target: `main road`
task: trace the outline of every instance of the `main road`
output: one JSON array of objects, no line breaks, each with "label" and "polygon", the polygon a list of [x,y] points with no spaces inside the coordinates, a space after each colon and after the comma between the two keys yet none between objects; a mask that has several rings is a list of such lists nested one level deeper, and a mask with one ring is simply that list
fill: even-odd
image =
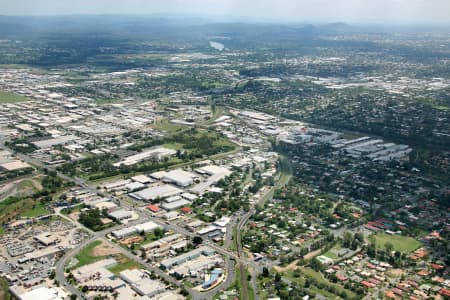
[{"label": "main road", "polygon": [[[204,299],[210,299],[218,292],[226,289],[233,283],[235,276],[234,262],[238,262],[241,270],[241,279],[243,290],[243,298],[248,299],[247,281],[245,267],[252,266],[252,277],[256,278],[259,267],[252,259],[244,257],[241,240],[241,232],[248,220],[255,212],[255,205],[253,205],[250,210],[241,217],[236,227],[237,254],[228,249],[231,240],[229,232],[225,239],[225,247],[222,247],[207,239],[202,242],[224,256],[225,256],[225,270],[226,278],[223,283],[207,292],[203,293],[193,289],[184,287],[181,283],[158,268],[156,268],[145,261],[143,259],[120,247],[105,237],[108,234],[114,230],[132,225],[130,223],[98,232],[94,232],[86,228],[77,222],[67,218],[79,227],[84,229],[90,233],[91,237],[69,251],[57,262],[55,271],[56,279],[63,284],[66,289],[81,299],[85,299],[84,294],[79,290],[68,282],[65,276],[65,266],[76,254],[90,243],[96,240],[101,240],[106,243],[119,250],[122,254],[130,259],[139,263],[174,285],[186,289],[191,295],[193,299],[203,300]],[[44,166],[40,161],[23,154],[18,154],[19,158],[28,163],[38,167],[56,171],[57,175],[64,180],[73,182],[78,185],[92,192],[98,193],[96,186],[93,186],[81,178],[68,176],[49,166]],[[194,238],[194,234],[182,228],[177,225],[163,220],[150,214],[150,213],[143,209],[143,214],[150,219],[158,223],[166,228],[189,237]],[[267,200],[275,188],[275,186],[266,191],[261,197],[261,201]],[[131,209],[135,209],[124,201],[108,195],[122,206]],[[238,219],[235,214],[227,229],[231,231]],[[256,283],[253,279],[254,298],[258,299]],[[140,221],[134,221],[135,224]],[[141,212],[140,217],[143,216]]]}]

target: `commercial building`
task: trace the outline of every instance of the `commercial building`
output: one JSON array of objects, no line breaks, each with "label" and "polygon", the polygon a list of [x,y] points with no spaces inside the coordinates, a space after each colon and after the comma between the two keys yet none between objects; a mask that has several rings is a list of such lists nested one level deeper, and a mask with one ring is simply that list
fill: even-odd
[{"label": "commercial building", "polygon": [[130,166],[149,159],[154,158],[158,160],[160,160],[164,158],[165,157],[171,156],[176,154],[175,150],[162,147],[156,147],[149,149],[141,152],[137,154],[127,157],[120,161],[112,165],[115,167],[120,167],[121,165]]},{"label": "commercial building", "polygon": [[[141,247],[141,250],[146,252],[151,250],[160,249],[164,249],[169,250],[172,244],[176,244],[184,240],[184,236],[180,234],[173,234],[168,236],[147,244],[143,244]],[[165,250],[159,250],[156,252],[160,252]]]},{"label": "commercial building", "polygon": [[169,211],[178,209],[184,206],[191,205],[191,202],[187,200],[183,199],[180,199],[175,201],[169,202],[165,202],[161,204],[161,207],[164,209]]},{"label": "commercial building", "polygon": [[159,225],[154,222],[150,221],[148,221],[148,222],[136,225],[133,227],[135,228],[137,232],[142,232],[146,233],[151,232],[157,229],[157,228],[161,228],[163,227]]},{"label": "commercial building", "polygon": [[192,173],[179,169],[166,172],[166,173],[163,178],[163,181],[176,184],[177,185],[181,187],[186,187],[192,184],[196,175]]},{"label": "commercial building", "polygon": [[65,135],[67,136],[62,136],[55,138],[37,141],[33,143],[35,146],[41,149],[44,148],[49,148],[58,145],[63,145],[80,139],[79,137],[72,135]]},{"label": "commercial building", "polygon": [[214,286],[219,280],[223,275],[223,271],[220,269],[214,269],[211,273],[209,280],[205,281],[202,286],[203,289],[208,289]]},{"label": "commercial building", "polygon": [[202,255],[209,256],[215,254],[214,250],[206,246],[205,246],[198,248],[186,253],[182,254],[178,256],[169,258],[164,260],[160,263],[161,267],[167,270],[169,270],[175,266],[175,265],[179,265],[187,261],[197,258]]},{"label": "commercial building", "polygon": [[44,245],[47,246],[54,244],[57,242],[57,237],[48,232],[44,232],[40,234],[35,236],[34,237],[35,240]]},{"label": "commercial building", "polygon": [[24,291],[22,287],[16,286],[12,286],[9,290],[16,299],[21,300],[62,300],[67,298],[67,294],[62,291],[61,289],[57,288],[50,288],[46,286],[39,286],[28,291]]},{"label": "commercial building", "polygon": [[7,162],[0,165],[0,169],[3,169],[7,171],[13,171],[23,169],[31,168],[31,166],[25,162],[23,162],[19,160],[12,160],[14,161]]},{"label": "commercial building", "polygon": [[150,279],[146,273],[141,270],[137,269],[130,270],[125,270],[120,273],[120,278],[129,284],[133,290],[141,296],[145,295],[149,297],[152,297],[158,294],[162,293],[166,290],[165,286],[161,283],[157,281]]},{"label": "commercial building", "polygon": [[141,184],[146,184],[154,182],[152,179],[145,175],[137,175],[131,178],[131,179],[136,182],[143,183]]},{"label": "commercial building", "polygon": [[157,228],[161,228],[163,227],[159,225],[154,222],[150,221],[143,223],[130,227],[123,228],[118,230],[112,231],[112,235],[117,238],[120,239],[142,232],[147,233],[151,232],[157,229]]},{"label": "commercial building", "polygon": [[72,271],[72,274],[77,282],[82,283],[90,280],[93,278],[101,279],[102,278],[110,278],[110,279],[114,278],[114,274],[106,269],[113,266],[117,264],[116,260],[112,258],[101,260],[91,264],[83,266]]},{"label": "commercial building", "polygon": [[124,209],[120,209],[108,213],[108,215],[112,218],[117,220],[120,221],[132,218],[133,215],[131,211],[128,211]]},{"label": "commercial building", "polygon": [[190,190],[192,193],[201,195],[202,194],[211,189],[212,186],[222,179],[223,179],[230,175],[232,172],[226,168],[221,167],[213,165],[209,165],[195,170],[197,172],[204,175],[205,174],[210,176],[203,182],[201,182],[193,186]]},{"label": "commercial building", "polygon": [[132,198],[143,201],[153,201],[156,199],[161,199],[176,195],[183,193],[183,190],[180,189],[168,184],[163,185],[155,186],[140,191],[138,192],[128,194],[132,197]]},{"label": "commercial building", "polygon": [[127,185],[131,183],[131,180],[119,180],[111,183],[105,184],[103,186],[104,189],[108,191],[112,191],[123,190],[125,189]]},{"label": "commercial building", "polygon": [[190,276],[197,276],[204,271],[216,266],[221,265],[224,263],[222,256],[218,255],[204,256],[203,255],[198,257],[180,264],[180,265],[175,266],[168,272],[171,274],[175,274],[183,277]]},{"label": "commercial building", "polygon": [[129,227],[127,228],[120,229],[118,230],[112,231],[112,235],[118,239],[122,239],[126,237],[130,236],[136,233],[137,233],[137,231],[135,227]]},{"label": "commercial building", "polygon": [[231,220],[231,218],[229,217],[224,216],[218,220],[216,220],[213,224],[213,225],[223,228],[227,226]]}]

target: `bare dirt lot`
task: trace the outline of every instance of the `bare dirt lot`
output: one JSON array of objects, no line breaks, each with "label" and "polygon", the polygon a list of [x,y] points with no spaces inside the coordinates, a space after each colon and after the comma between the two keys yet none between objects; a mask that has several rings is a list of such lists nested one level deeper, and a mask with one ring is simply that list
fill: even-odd
[{"label": "bare dirt lot", "polygon": [[298,268],[300,268],[296,265],[298,261],[299,260],[295,260],[288,265],[284,267],[276,266],[274,266],[274,269],[278,272],[284,272],[290,270],[294,270]]},{"label": "bare dirt lot", "polygon": [[93,247],[92,254],[94,256],[103,256],[112,255],[120,253],[120,251],[109,245],[103,242],[102,243],[94,248]]}]

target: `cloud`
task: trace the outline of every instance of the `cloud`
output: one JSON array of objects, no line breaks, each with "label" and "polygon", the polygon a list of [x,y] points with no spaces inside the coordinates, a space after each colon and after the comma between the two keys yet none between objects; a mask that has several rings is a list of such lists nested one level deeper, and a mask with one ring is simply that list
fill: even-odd
[{"label": "cloud", "polygon": [[311,21],[390,22],[397,23],[401,22],[418,23],[441,22],[450,23],[450,0],[125,0],[6,0],[0,0],[0,14],[15,15],[50,15],[73,14],[148,14],[159,13],[225,15],[293,21]]}]

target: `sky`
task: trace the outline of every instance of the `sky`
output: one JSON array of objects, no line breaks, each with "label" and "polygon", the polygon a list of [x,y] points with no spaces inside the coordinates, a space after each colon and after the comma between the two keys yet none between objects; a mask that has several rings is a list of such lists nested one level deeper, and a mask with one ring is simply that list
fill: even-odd
[{"label": "sky", "polygon": [[397,24],[401,23],[414,24],[439,23],[450,24],[450,0],[0,0],[0,15],[62,15],[85,14],[137,14],[141,15],[162,14],[171,14],[244,17],[255,19],[292,22],[339,22],[362,23],[388,23]]}]

